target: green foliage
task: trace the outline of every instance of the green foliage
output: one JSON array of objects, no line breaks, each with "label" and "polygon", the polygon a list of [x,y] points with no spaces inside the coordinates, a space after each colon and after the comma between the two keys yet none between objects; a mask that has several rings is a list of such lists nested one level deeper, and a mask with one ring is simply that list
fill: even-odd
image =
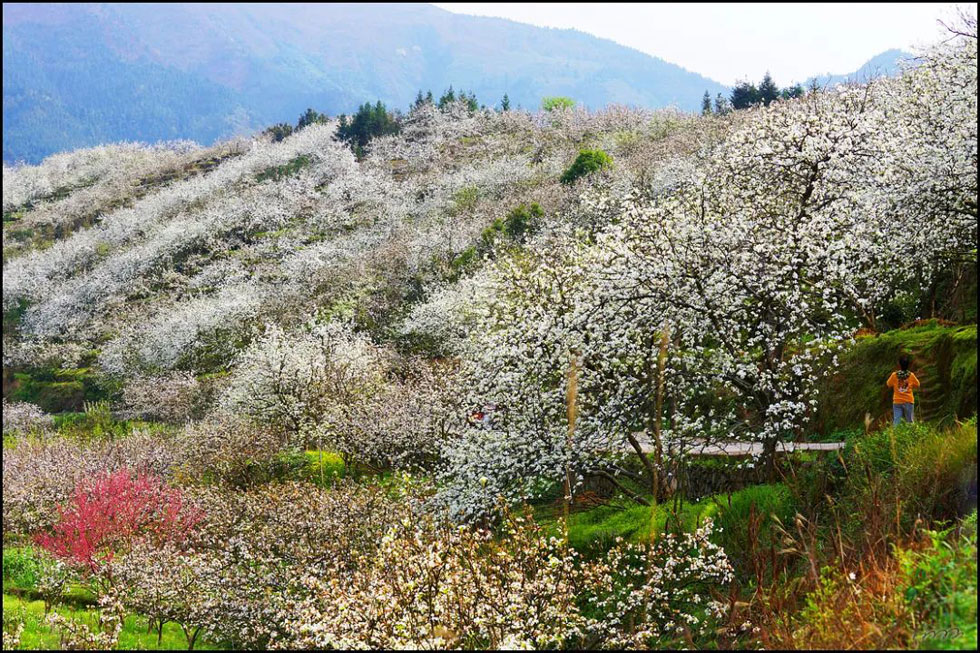
[{"label": "green foliage", "polygon": [[561,96],[550,96],[542,98],[541,105],[542,109],[546,111],[569,109],[575,106],[575,101],[569,97]]},{"label": "green foliage", "polygon": [[[496,219],[483,231],[477,244],[468,247],[448,260],[448,274],[444,275],[447,280],[455,281],[465,274],[473,271],[484,256],[492,257],[496,248],[502,244],[511,246],[523,244],[527,238],[538,230],[544,213],[539,204],[531,201],[530,205],[522,204],[510,211],[505,217]],[[456,196],[457,210],[471,202],[475,203],[476,189],[471,193],[466,189],[462,189]],[[437,266],[444,265],[442,258],[436,257],[433,262]]]},{"label": "green foliage", "polygon": [[759,91],[754,84],[744,81],[737,84],[733,89],[730,98],[730,103],[733,109],[739,110],[749,108],[758,105],[761,101]]},{"label": "green foliage", "polygon": [[279,123],[266,128],[263,133],[271,136],[274,142],[280,142],[293,133],[293,127],[287,123]]},{"label": "green foliage", "polygon": [[509,96],[505,93],[501,101],[501,111],[504,112],[509,111],[511,106]]},{"label": "green foliage", "polygon": [[305,474],[306,480],[319,485],[330,486],[338,480],[346,476],[346,467],[341,455],[331,451],[308,450],[304,453],[309,464]]},{"label": "green foliage", "polygon": [[977,646],[977,515],[976,510],[964,521],[959,534],[953,529],[942,531],[926,531],[931,544],[923,550],[901,550],[898,555],[903,581],[901,587],[904,597],[918,620],[917,631],[920,636],[920,647],[926,649],[950,649],[975,650]]},{"label": "green foliage", "polygon": [[[777,99],[789,99],[802,97],[804,93],[803,87],[799,83],[780,90],[773,80],[768,70],[758,86],[746,81],[739,82],[733,89],[730,98],[730,104],[733,109],[744,109],[760,105],[768,106]],[[716,101],[716,113],[724,113],[717,110],[723,103],[718,100],[723,100],[720,95]],[[707,92],[704,101],[707,102]]]},{"label": "green foliage", "polygon": [[561,175],[560,182],[566,185],[571,184],[580,178],[612,165],[612,159],[607,153],[600,149],[592,150],[583,149],[579,153],[577,157],[570,167]]},{"label": "green foliage", "polygon": [[8,401],[23,401],[35,404],[48,413],[56,413],[82,410],[85,401],[95,401],[113,399],[119,392],[118,383],[99,375],[90,368],[37,368],[13,373],[10,385],[4,385]]},{"label": "green foliage", "polygon": [[517,243],[524,243],[527,236],[536,231],[543,216],[543,211],[538,203],[532,202],[529,207],[522,204],[509,212],[505,218],[498,218],[486,229],[481,233],[481,247],[485,250],[489,250],[502,238]]},{"label": "green foliage", "polygon": [[784,88],[780,92],[780,97],[785,100],[799,98],[804,96],[805,92],[801,84],[798,83],[792,86]]},{"label": "green foliage", "polygon": [[462,214],[471,211],[477,204],[479,197],[479,188],[476,186],[468,186],[458,190],[453,196],[454,210],[455,214]]},{"label": "green foliage", "polygon": [[705,506],[702,515],[713,517],[717,527],[714,539],[728,554],[734,568],[740,577],[750,577],[753,571],[752,566],[755,555],[781,549],[777,528],[778,524],[792,524],[798,508],[794,497],[785,484],[755,485],[726,495],[716,495],[700,502]]},{"label": "green foliage", "polygon": [[780,93],[768,70],[765,74],[763,79],[758,88],[759,98],[765,106],[769,106],[772,102],[780,97]]},{"label": "green foliage", "polygon": [[387,111],[384,104],[379,100],[373,105],[364,102],[353,117],[349,118],[345,115],[340,115],[340,122],[337,132],[339,138],[350,145],[353,150],[359,155],[363,154],[363,149],[371,139],[380,136],[400,133],[401,128],[397,116]]},{"label": "green foliage", "polygon": [[325,123],[330,119],[324,114],[319,113],[312,108],[308,108],[299,118],[297,122],[296,130],[299,130],[309,125],[319,123]]},{"label": "green foliage", "polygon": [[[461,91],[458,95],[454,90],[452,84],[440,98],[438,102],[438,107],[442,110],[444,110],[457,101],[461,101],[465,102],[470,112],[474,112],[479,108],[479,104],[475,94],[471,90],[469,94]],[[415,101],[418,102],[418,97]]]},{"label": "green foliage", "polygon": [[[680,502],[675,510],[673,502],[660,503],[654,507],[632,504],[624,508],[608,504],[569,515],[569,543],[581,553],[592,556],[601,555],[619,537],[635,542],[648,541],[654,528],[659,533],[693,530],[708,517],[712,518],[716,526],[712,539],[728,553],[737,571],[745,573],[754,547],[768,548],[778,544],[773,516],[784,522],[790,522],[795,514],[797,506],[787,487],[781,484],[752,486],[729,494],[720,494],[705,498],[698,502]],[[553,516],[555,533],[560,532],[560,522]]]},{"label": "green foliage", "polygon": [[312,163],[312,159],[307,155],[299,155],[291,160],[287,163],[279,166],[273,166],[265,169],[256,176],[256,180],[260,182],[270,180],[279,181],[283,179],[294,175]]},{"label": "green foliage", "polygon": [[3,549],[3,562],[2,560],[4,590],[8,592],[8,588],[20,590],[32,590],[36,588],[42,570],[40,562],[31,547],[12,547]]},{"label": "green foliage", "polygon": [[703,115],[710,115],[712,112],[712,103],[710,95],[708,91],[706,90],[702,99],[702,107],[701,111]]}]

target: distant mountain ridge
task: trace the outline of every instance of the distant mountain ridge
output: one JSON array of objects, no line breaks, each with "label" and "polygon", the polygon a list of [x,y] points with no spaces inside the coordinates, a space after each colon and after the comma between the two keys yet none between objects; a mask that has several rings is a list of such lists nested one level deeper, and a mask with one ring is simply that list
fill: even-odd
[{"label": "distant mountain ridge", "polygon": [[293,122],[307,106],[332,115],[355,110],[360,103],[380,99],[391,107],[405,109],[419,89],[440,93],[449,86],[474,92],[482,103],[495,106],[506,92],[513,107],[537,108],[543,95],[566,95],[591,108],[614,104],[699,110],[703,92],[729,94],[726,86],[681,67],[621,45],[577,31],[542,28],[501,19],[455,14],[430,5],[172,4],[10,4],[3,4],[3,160],[35,162],[54,152],[122,140],[148,141],[190,139],[203,143],[283,121]]},{"label": "distant mountain ridge", "polygon": [[815,82],[822,87],[831,87],[845,82],[865,83],[877,77],[889,77],[900,73],[902,69],[902,62],[914,60],[914,54],[898,49],[890,49],[873,57],[854,72],[843,74],[826,74],[812,77],[807,80],[807,86]]}]

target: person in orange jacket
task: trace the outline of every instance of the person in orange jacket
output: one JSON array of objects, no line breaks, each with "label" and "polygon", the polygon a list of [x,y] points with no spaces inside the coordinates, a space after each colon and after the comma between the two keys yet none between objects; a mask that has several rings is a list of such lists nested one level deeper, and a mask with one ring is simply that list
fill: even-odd
[{"label": "person in orange jacket", "polygon": [[893,424],[898,425],[903,418],[910,423],[914,421],[914,398],[913,391],[919,387],[920,383],[916,376],[908,369],[910,361],[907,355],[902,355],[899,359],[900,370],[893,372],[887,380],[887,386],[893,389]]}]

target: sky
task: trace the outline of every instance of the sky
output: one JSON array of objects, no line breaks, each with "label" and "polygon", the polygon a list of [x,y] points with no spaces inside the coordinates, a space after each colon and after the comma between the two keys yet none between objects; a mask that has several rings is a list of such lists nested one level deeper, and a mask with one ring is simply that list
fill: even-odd
[{"label": "sky", "polygon": [[913,48],[942,39],[942,28],[936,21],[941,18],[948,23],[955,15],[955,5],[942,3],[849,4],[736,4],[538,3],[432,3],[441,8],[457,13],[505,18],[544,27],[572,28],[624,44],[730,86],[741,80],[757,81],[768,69],[777,85],[784,86],[817,75],[851,73],[876,54],[894,48],[915,52]]}]

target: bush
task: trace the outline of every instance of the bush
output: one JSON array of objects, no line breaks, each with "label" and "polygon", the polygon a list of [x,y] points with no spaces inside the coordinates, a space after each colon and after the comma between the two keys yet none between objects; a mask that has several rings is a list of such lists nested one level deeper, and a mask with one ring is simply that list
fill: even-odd
[{"label": "bush", "polygon": [[499,239],[504,238],[516,243],[524,243],[527,236],[535,232],[538,228],[544,213],[540,206],[536,202],[532,202],[529,207],[523,204],[511,210],[505,218],[498,218],[487,228],[481,234],[480,249],[484,251],[491,249]]},{"label": "bush", "polygon": [[977,514],[975,510],[963,523],[961,531],[958,535],[952,529],[944,531],[925,531],[930,544],[922,550],[905,550],[898,553],[903,579],[902,589],[904,597],[915,614],[919,625],[917,634],[921,648],[974,650],[977,646],[977,538],[976,526]]},{"label": "bush", "polygon": [[771,573],[771,568],[765,568],[760,563],[760,559],[782,548],[777,527],[780,523],[788,525],[792,524],[797,511],[797,506],[789,489],[783,484],[773,484],[748,487],[727,495],[718,495],[701,503],[707,504],[702,515],[713,517],[716,525],[715,541],[727,551],[738,576],[764,582],[766,574]]},{"label": "bush", "polygon": [[197,511],[183,502],[180,491],[168,488],[160,478],[145,474],[134,474],[125,469],[88,480],[77,487],[69,506],[59,506],[60,517],[50,532],[36,534],[35,542],[56,557],[71,562],[90,572],[98,571],[104,563],[111,562],[115,554],[129,547],[135,540],[147,537],[158,543],[182,539],[201,517]]},{"label": "bush", "polygon": [[35,589],[41,572],[40,563],[30,547],[12,547],[3,549],[3,577],[5,593],[9,585],[14,588],[26,590]]},{"label": "bush", "polygon": [[580,178],[612,165],[612,159],[608,154],[601,150],[581,150],[576,159],[568,169],[561,176],[559,181],[563,184],[568,185],[573,183]]},{"label": "bush", "polygon": [[3,435],[15,433],[31,433],[44,432],[50,429],[54,423],[53,419],[34,404],[22,402],[7,403],[6,399],[2,401],[2,427]]},{"label": "bush", "polygon": [[569,97],[561,96],[550,96],[542,98],[541,106],[544,111],[549,111],[569,109],[575,106],[575,101]]}]

